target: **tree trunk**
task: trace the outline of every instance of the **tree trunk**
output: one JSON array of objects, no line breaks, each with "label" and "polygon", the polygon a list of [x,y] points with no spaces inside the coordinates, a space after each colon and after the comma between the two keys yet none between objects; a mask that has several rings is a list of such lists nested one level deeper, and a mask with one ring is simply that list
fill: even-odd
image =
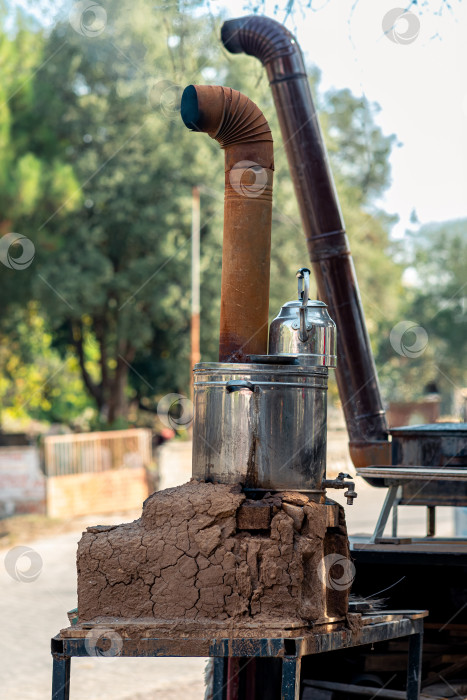
[{"label": "tree trunk", "polygon": [[101,418],[110,425],[120,418],[126,419],[129,407],[126,392],[129,371],[136,352],[130,345],[128,341],[119,341],[116,349],[117,357],[115,357],[116,367],[112,373],[108,369],[108,360],[107,327],[104,319],[98,319],[94,326],[94,332],[100,348],[100,364],[101,378],[98,384],[94,383],[86,367],[86,360],[84,346],[84,331],[82,322],[75,322],[72,327],[72,332],[73,343],[77,352],[83,381],[90,395],[94,398]]},{"label": "tree trunk", "polygon": [[120,354],[117,359],[117,366],[113,377],[110,383],[110,392],[108,404],[108,410],[107,419],[109,424],[113,423],[119,418],[126,418],[128,410],[128,402],[125,393],[127,385],[129,365]]},{"label": "tree trunk", "polygon": [[84,347],[84,339],[83,326],[81,322],[77,322],[72,324],[71,328],[72,332],[72,341],[77,353],[83,382],[90,395],[96,402],[99,413],[102,409],[104,404],[105,388],[102,383],[98,385],[94,383],[86,368],[86,361]]}]

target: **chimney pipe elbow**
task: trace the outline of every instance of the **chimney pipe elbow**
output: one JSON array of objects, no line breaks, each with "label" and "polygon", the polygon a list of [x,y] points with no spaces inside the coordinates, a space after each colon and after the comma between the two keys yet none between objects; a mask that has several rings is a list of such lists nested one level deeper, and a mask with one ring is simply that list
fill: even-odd
[{"label": "chimney pipe elbow", "polygon": [[250,22],[255,16],[250,16],[233,19],[225,21],[221,29],[221,40],[225,48],[231,53],[240,53],[245,52],[243,31],[248,31],[248,26]]},{"label": "chimney pipe elbow", "polygon": [[272,135],[267,121],[262,112],[253,101],[238,91],[228,87],[189,85],[183,92],[181,104],[181,116],[186,126],[193,131],[204,132],[217,141],[225,152],[226,164],[226,172],[236,167],[240,161],[250,160],[262,168],[274,170],[273,145]]},{"label": "chimney pipe elbow", "polygon": [[284,26],[275,20],[263,16],[251,15],[244,17],[225,21],[221,30],[221,40],[225,48],[232,53],[243,53],[254,56],[260,60],[263,65],[267,67],[272,61],[277,62],[274,72],[274,76],[270,73],[269,78],[277,77],[278,71],[285,73],[289,78],[292,74],[297,73],[303,76],[306,72],[301,51],[292,33],[287,30]]}]

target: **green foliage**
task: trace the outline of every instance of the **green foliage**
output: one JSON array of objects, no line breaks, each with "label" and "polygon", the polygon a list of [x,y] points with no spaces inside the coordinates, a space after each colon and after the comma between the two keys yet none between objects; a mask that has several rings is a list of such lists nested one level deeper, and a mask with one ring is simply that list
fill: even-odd
[{"label": "green foliage", "polygon": [[384,136],[374,120],[374,116],[381,109],[374,103],[370,105],[365,97],[356,97],[347,89],[329,91],[326,96],[324,108],[326,115],[327,148],[333,163],[342,181],[344,181],[361,203],[368,203],[381,194],[390,185],[390,170],[389,157],[394,143],[396,139],[395,135]]},{"label": "green foliage", "polygon": [[410,286],[406,286],[399,314],[399,319],[407,319],[424,329],[427,334],[426,349],[417,357],[409,358],[395,354],[389,342],[389,331],[385,337],[385,342],[381,343],[380,360],[385,363],[382,375],[387,392],[398,399],[419,398],[426,384],[433,381],[438,387],[444,400],[443,409],[450,412],[452,391],[467,386],[467,300],[465,271],[467,267],[467,219],[422,226],[417,230],[408,232],[404,248],[406,263],[413,274],[414,280]]},{"label": "green foliage", "polygon": [[[35,111],[38,97],[35,77],[38,66],[47,61],[47,43],[42,32],[29,26],[23,16],[19,15],[16,30],[11,36],[5,32],[0,37],[0,65],[2,72],[2,81],[0,89],[0,205],[4,230],[6,224],[13,223],[23,216],[31,213],[40,201],[45,199],[51,207],[59,205],[61,199],[76,183],[70,169],[67,183],[61,181],[62,172],[58,160],[50,169],[50,159],[57,154],[55,137],[50,124],[38,123]],[[7,19],[4,11],[2,19]],[[63,184],[69,185],[68,191]]]},{"label": "green foliage", "polygon": [[0,403],[4,407],[1,418],[4,423],[16,427],[27,424],[29,418],[39,421],[72,423],[92,403],[83,390],[81,375],[76,357],[69,353],[63,358],[53,347],[52,335],[43,318],[38,312],[37,304],[31,303],[24,310],[18,307],[12,309],[0,335],[0,365],[2,369],[0,376]]}]

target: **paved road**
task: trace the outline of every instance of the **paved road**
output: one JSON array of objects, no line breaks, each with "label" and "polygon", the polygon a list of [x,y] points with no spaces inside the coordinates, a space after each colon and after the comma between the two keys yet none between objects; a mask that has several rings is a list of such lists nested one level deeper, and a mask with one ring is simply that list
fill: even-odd
[{"label": "paved road", "polygon": [[[5,551],[0,552],[0,616],[2,632],[0,638],[0,697],[10,700],[43,700],[51,698],[51,673],[50,638],[69,623],[65,613],[76,606],[76,545],[81,533],[77,532],[36,540],[30,545],[42,558],[42,569],[36,581],[22,582],[13,579],[5,569]],[[203,673],[205,663],[203,659],[127,659],[90,657],[72,660],[71,700],[193,700],[201,700],[204,695]],[[97,518],[101,522],[122,522],[121,518],[107,518]],[[24,556],[18,563],[28,569],[29,560]],[[139,514],[125,516],[122,520],[131,520]],[[89,524],[96,522],[93,515]]]},{"label": "paved road", "polygon": [[[66,612],[76,606],[76,578],[75,559],[77,542],[86,525],[101,523],[116,523],[134,520],[140,513],[129,513],[118,516],[88,516],[75,532],[36,540],[30,545],[40,556],[42,563],[40,574],[35,581],[23,582],[14,579],[5,569],[5,551],[0,551],[0,616],[2,632],[0,638],[0,696],[12,700],[44,700],[50,698],[51,658],[49,651],[50,638],[68,624]],[[72,660],[71,700],[181,700],[203,700],[204,659],[141,659],[91,658]],[[371,532],[384,497],[384,490],[371,488],[361,480],[357,480],[358,497],[353,506],[346,508],[349,530],[353,534]],[[185,447],[165,456],[167,472],[166,486],[185,480],[189,477],[189,449]],[[424,508],[400,508],[400,534],[423,534],[424,522]],[[452,534],[452,509],[439,509],[438,534],[447,536]],[[29,561],[24,556],[19,563],[18,578]],[[329,495],[343,503],[343,492],[334,492]],[[185,466],[181,468],[182,453]]]}]

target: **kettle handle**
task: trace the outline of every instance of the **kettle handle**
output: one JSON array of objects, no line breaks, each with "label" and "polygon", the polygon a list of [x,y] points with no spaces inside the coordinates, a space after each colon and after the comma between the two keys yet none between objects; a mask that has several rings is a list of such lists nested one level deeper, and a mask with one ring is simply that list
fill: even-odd
[{"label": "kettle handle", "polygon": [[306,268],[302,268],[297,272],[298,286],[298,298],[302,303],[299,310],[300,320],[299,338],[301,342],[306,342],[308,335],[306,324],[306,311],[309,298],[310,276],[310,270]]}]

